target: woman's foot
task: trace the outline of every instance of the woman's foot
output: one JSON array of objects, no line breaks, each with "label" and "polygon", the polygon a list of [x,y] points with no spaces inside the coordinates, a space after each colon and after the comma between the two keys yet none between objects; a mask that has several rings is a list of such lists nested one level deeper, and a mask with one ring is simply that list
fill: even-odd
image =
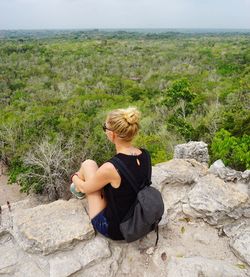
[{"label": "woman's foot", "polygon": [[73,195],[78,199],[82,199],[85,198],[86,195],[85,194],[81,192],[76,190],[76,187],[74,183],[73,182],[70,186],[70,190]]}]

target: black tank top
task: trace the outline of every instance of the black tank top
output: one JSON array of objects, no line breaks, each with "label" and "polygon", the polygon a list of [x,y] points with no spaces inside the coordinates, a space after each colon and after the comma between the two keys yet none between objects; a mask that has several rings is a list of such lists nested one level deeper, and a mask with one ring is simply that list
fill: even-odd
[{"label": "black tank top", "polygon": [[[135,201],[136,199],[136,194],[131,185],[127,183],[126,178],[119,172],[121,179],[121,183],[119,188],[113,188],[110,183],[104,187],[104,191],[107,202],[107,206],[104,213],[108,221],[108,233],[111,239],[116,240],[124,240],[119,228],[119,224]],[[114,156],[117,157],[124,162],[127,167],[136,180],[139,186],[146,180],[148,171],[147,157],[146,156],[145,150],[141,149],[142,153],[136,156],[119,153]],[[140,161],[138,166],[137,158]]]}]

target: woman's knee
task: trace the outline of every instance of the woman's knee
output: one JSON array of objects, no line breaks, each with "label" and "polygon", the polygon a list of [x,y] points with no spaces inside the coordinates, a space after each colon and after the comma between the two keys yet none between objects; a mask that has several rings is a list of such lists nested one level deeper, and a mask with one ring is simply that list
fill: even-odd
[{"label": "woman's knee", "polygon": [[88,167],[98,167],[97,163],[93,160],[89,159],[86,160],[81,163],[81,167],[85,168]]}]

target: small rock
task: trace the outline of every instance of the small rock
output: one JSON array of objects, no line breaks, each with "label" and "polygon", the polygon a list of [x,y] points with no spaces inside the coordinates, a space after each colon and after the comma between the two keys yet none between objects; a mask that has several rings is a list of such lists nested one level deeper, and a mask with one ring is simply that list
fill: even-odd
[{"label": "small rock", "polygon": [[152,255],[154,252],[154,247],[151,247],[147,249],[146,252],[147,255]]},{"label": "small rock", "polygon": [[161,255],[161,259],[164,261],[168,260],[167,259],[167,256],[165,252],[164,251]]}]

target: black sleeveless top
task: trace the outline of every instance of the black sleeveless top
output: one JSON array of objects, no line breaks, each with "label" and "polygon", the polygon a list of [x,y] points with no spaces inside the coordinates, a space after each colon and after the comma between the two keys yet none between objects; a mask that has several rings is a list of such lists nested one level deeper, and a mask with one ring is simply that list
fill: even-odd
[{"label": "black sleeveless top", "polygon": [[[131,185],[127,183],[126,177],[122,176],[122,174],[118,171],[120,175],[121,179],[121,185],[117,188],[112,188],[111,184],[107,184],[104,189],[105,196],[107,200],[107,206],[104,211],[104,214],[107,219],[108,223],[108,233],[110,238],[114,240],[124,240],[119,228],[119,224],[135,201],[136,199],[136,194]],[[147,159],[145,151],[146,150],[140,149],[142,153],[136,156],[119,153],[114,156],[117,157],[124,162],[127,167],[136,180],[138,184],[142,184],[147,179],[148,169]],[[138,166],[137,158],[140,161]]]}]

